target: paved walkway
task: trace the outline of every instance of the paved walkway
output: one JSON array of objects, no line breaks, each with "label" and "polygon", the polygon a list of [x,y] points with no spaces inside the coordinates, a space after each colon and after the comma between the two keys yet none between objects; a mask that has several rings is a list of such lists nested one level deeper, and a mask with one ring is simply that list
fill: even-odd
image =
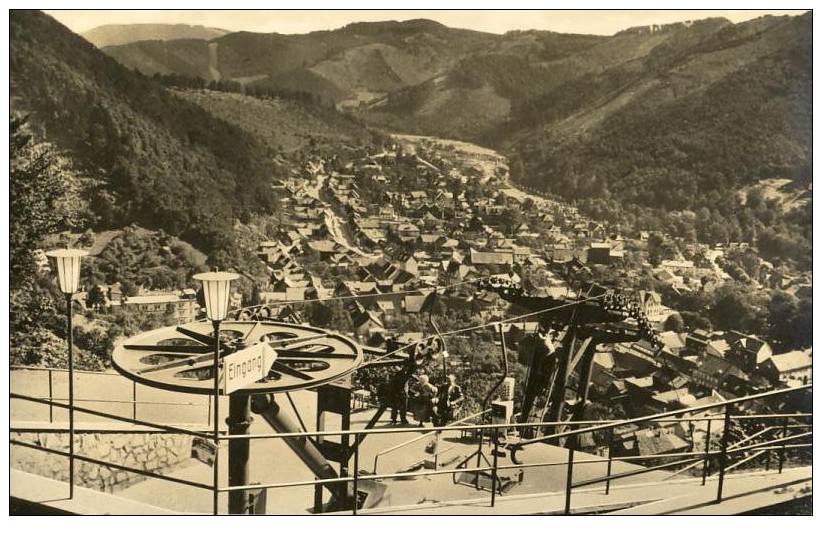
[{"label": "paved walkway", "polygon": [[723,500],[717,504],[717,481],[684,494],[667,499],[618,511],[612,514],[628,515],[735,515],[798,498],[812,494],[812,467],[802,467],[785,470],[780,474],[775,472],[740,474],[726,479],[723,488]]},{"label": "paved walkway", "polygon": [[[729,515],[738,514],[806,495],[811,491],[811,467],[804,467],[785,470],[782,474],[762,472],[730,475],[725,479],[723,503],[715,503],[717,488],[717,477],[709,478],[704,488],[699,477],[661,482],[650,482],[612,487],[607,496],[602,489],[578,490],[573,493],[571,501],[571,514],[663,515],[670,514],[711,515]],[[492,509],[489,498],[444,504],[434,503],[412,506],[383,508],[360,512],[360,514],[381,515],[388,514],[417,515],[477,515],[490,514],[503,515],[564,514],[566,496],[563,492],[547,493],[499,497]],[[658,499],[663,495],[674,497],[664,499]]]},{"label": "paved walkway", "polygon": [[10,472],[10,485],[12,502],[17,501],[23,509],[20,514],[33,514],[37,511],[41,514],[56,514],[65,513],[83,515],[162,515],[175,514],[172,511],[116,496],[112,494],[100,492],[76,486],[73,499],[69,500],[69,487],[67,483],[13,469]]},{"label": "paved walkway", "polygon": [[[472,500],[489,501],[490,495],[488,491],[454,483],[452,474],[432,475],[421,470],[399,478],[379,480],[388,487],[380,508],[412,507],[422,504]],[[281,439],[258,439],[251,441],[249,468],[251,483],[311,482],[315,477]],[[523,483],[512,488],[508,495],[523,495],[559,491],[565,489],[567,449],[544,444],[533,444],[518,457],[523,463],[556,463],[555,466],[526,468]],[[120,492],[121,496],[177,511],[206,513],[211,511],[211,494],[207,490],[171,484],[165,481],[148,479]],[[279,514],[306,514],[313,505],[313,484],[295,487],[269,489],[267,493],[267,512]],[[403,448],[381,456],[377,464],[377,473],[383,474],[406,472],[414,465],[432,456],[424,451],[433,437],[425,437]],[[360,451],[360,469],[373,473],[376,454],[427,432],[416,427],[405,433],[372,435],[363,441]],[[440,469],[453,469],[461,460],[477,451],[477,444],[460,440],[458,431],[443,433],[440,443]],[[574,482],[605,475],[606,462],[590,463],[584,462],[603,459],[577,451],[575,459]],[[169,474],[177,477],[211,485],[212,469],[205,465],[196,463]],[[303,416],[315,413],[316,396],[310,392],[299,392],[291,395]],[[650,472],[625,478],[626,483],[652,482],[660,480],[668,474]],[[374,409],[355,413],[352,417],[352,428],[362,428],[374,413]],[[261,417],[255,417],[250,429],[252,435],[273,432]],[[221,456],[220,485],[227,484],[226,450],[223,446]],[[636,469],[635,465],[614,461],[612,469],[613,474]],[[389,428],[386,414],[375,428]],[[280,405],[290,414],[291,409],[286,400],[281,398]],[[227,496],[221,495],[220,510],[227,508]],[[511,464],[507,457],[500,460],[500,466]],[[490,458],[487,445],[483,452]],[[305,422],[311,430],[313,422]]]}]

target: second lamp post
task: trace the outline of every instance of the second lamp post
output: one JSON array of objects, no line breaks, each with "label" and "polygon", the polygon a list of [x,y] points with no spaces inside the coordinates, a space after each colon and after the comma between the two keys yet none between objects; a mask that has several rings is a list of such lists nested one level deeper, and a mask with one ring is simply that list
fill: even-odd
[{"label": "second lamp post", "polygon": [[231,281],[236,280],[240,275],[227,272],[210,272],[194,275],[195,280],[201,281],[202,285],[206,315],[213,325],[215,342],[213,367],[214,387],[214,429],[213,429],[215,448],[213,484],[213,514],[218,514],[219,482],[219,414],[220,384],[220,324],[227,316],[230,297],[230,289]]}]

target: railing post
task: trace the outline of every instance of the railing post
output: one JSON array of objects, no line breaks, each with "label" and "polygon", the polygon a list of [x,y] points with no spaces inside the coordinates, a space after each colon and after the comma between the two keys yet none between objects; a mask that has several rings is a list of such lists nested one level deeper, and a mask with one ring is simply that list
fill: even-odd
[{"label": "railing post", "polygon": [[137,385],[136,381],[133,381],[132,396],[132,418],[136,420],[137,418]]},{"label": "railing post", "polygon": [[481,427],[480,431],[479,442],[477,451],[476,456],[476,465],[477,471],[475,472],[476,476],[475,481],[475,490],[479,490],[479,483],[480,485],[479,476],[480,472],[479,471],[481,464],[482,451],[485,429]]},{"label": "railing post", "polygon": [[213,366],[214,411],[213,428],[213,438],[215,446],[215,451],[213,467],[213,490],[212,501],[213,515],[219,515],[219,460],[220,438],[219,433],[220,429],[219,416],[220,356],[220,321],[213,321],[215,345],[214,353]]},{"label": "railing post", "polygon": [[51,369],[48,369],[48,381],[49,403],[49,422],[53,424],[53,374]]},{"label": "railing post", "polygon": [[[778,473],[781,474],[783,470],[786,443],[784,441],[780,450],[778,460]],[[783,418],[782,434],[781,438],[784,440],[787,436],[788,417]]]},{"label": "railing post", "polygon": [[570,444],[568,452],[566,488],[564,515],[570,515],[571,500],[572,484],[573,470],[574,454],[576,441],[574,436],[568,443]]},{"label": "railing post", "polygon": [[705,444],[705,455],[703,464],[702,477],[702,486],[705,486],[710,464],[710,447],[711,431],[712,419],[709,417],[707,420],[707,424]]},{"label": "railing post", "polygon": [[72,298],[71,294],[66,294],[67,307],[68,345],[68,387],[69,409],[69,499],[73,499],[74,494],[75,468],[75,420],[74,409],[75,405],[74,396],[74,366],[72,312]]},{"label": "railing post", "polygon": [[[498,459],[498,441],[496,436],[493,441],[494,445],[493,453],[492,470],[491,493],[491,507],[495,507],[495,499],[497,492],[497,481]],[[477,473],[477,478],[479,478],[479,473]]]},{"label": "railing post", "polygon": [[731,425],[730,410],[730,403],[725,408],[724,426],[721,443],[721,448],[719,473],[716,502],[719,503],[722,499],[722,495],[727,457],[727,447],[730,425]]},{"label": "railing post", "polygon": [[607,466],[605,494],[609,496],[610,488],[610,480],[612,472],[613,444],[614,444],[613,433],[613,428],[609,429],[608,459]]},{"label": "railing post", "polygon": [[207,397],[208,401],[207,416],[207,424],[211,423],[211,417],[212,397],[213,396],[209,395]]},{"label": "railing post", "polygon": [[353,493],[352,514],[356,516],[358,511],[358,483],[359,461],[359,448],[360,440],[359,433],[355,433],[354,438],[355,442],[354,446],[353,489]]}]

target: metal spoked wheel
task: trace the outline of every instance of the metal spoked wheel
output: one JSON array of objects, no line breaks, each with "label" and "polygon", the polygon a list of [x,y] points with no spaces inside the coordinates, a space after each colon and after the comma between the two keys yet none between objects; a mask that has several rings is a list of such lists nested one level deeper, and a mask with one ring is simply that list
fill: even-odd
[{"label": "metal spoked wheel", "polygon": [[[338,379],[355,371],[363,359],[363,352],[357,344],[345,336],[319,328],[271,321],[226,321],[221,324],[220,357],[224,357],[243,347],[265,342],[276,351],[277,357],[266,377],[239,391],[248,394],[291,391],[315,387]],[[136,335],[115,348],[112,358],[114,367],[122,374],[138,382],[161,389],[200,394],[212,394],[214,388],[213,365],[215,341],[211,324],[207,322],[198,322],[177,326],[165,327]]]}]

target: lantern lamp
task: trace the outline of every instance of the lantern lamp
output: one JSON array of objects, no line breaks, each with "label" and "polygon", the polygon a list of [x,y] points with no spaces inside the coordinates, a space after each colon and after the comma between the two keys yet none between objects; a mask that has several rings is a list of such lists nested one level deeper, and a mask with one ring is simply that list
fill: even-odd
[{"label": "lantern lamp", "polygon": [[230,295],[230,287],[231,281],[236,280],[240,275],[228,272],[208,272],[194,275],[194,279],[202,282],[203,291],[207,317],[212,321],[218,322],[224,320],[227,315]]},{"label": "lantern lamp", "polygon": [[77,292],[79,288],[80,270],[82,257],[86,256],[89,252],[79,249],[58,249],[46,253],[47,257],[54,259],[57,269],[58,279],[61,291],[65,294],[72,294]]}]

